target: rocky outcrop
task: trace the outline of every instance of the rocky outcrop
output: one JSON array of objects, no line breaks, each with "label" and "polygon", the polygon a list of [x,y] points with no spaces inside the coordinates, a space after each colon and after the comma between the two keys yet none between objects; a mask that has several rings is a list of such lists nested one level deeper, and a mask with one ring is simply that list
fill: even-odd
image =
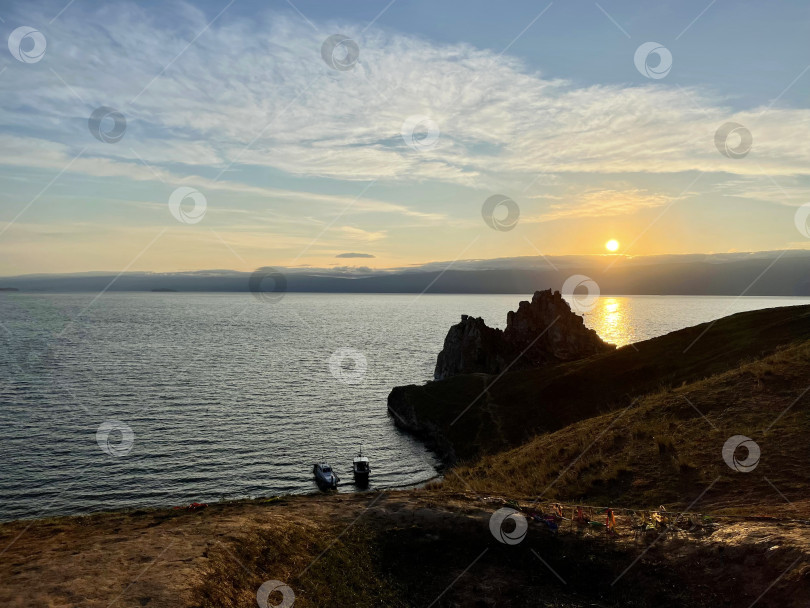
[{"label": "rocky outcrop", "polygon": [[520,301],[517,311],[508,312],[506,330],[487,327],[483,319],[462,315],[460,323],[450,328],[444,342],[443,350],[439,353],[433,379],[440,380],[459,374],[478,373],[497,374],[509,370],[525,369],[584,358],[602,352],[615,349],[614,345],[603,342],[594,330],[586,328],[582,317],[574,313],[559,292],[546,291],[536,291],[531,301]]},{"label": "rocky outcrop", "polygon": [[459,374],[440,381],[394,388],[388,398],[388,412],[398,427],[423,439],[445,463],[472,462],[486,454],[493,454],[522,445],[537,435],[552,432],[585,419],[626,408],[640,397],[737,369],[742,363],[775,353],[791,345],[810,342],[810,304],[743,312],[575,361],[514,372],[514,366],[502,374]]},{"label": "rocky outcrop", "polygon": [[411,399],[413,393],[411,389],[416,387],[412,385],[406,386],[394,387],[387,400],[389,415],[393,416],[396,427],[420,439],[425,446],[436,454],[440,458],[439,470],[443,469],[443,464],[451,465],[456,463],[457,459],[453,446],[447,439],[437,423],[418,414],[415,407],[419,404],[419,398],[415,401]]}]

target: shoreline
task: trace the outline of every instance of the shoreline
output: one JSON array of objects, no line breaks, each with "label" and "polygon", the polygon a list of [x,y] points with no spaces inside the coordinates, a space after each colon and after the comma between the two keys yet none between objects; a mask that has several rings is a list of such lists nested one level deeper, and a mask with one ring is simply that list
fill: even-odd
[{"label": "shoreline", "polygon": [[[340,497],[372,495],[395,491],[403,491],[424,489],[430,483],[444,479],[443,474],[437,474],[427,479],[417,482],[396,485],[349,492],[335,492],[316,490],[306,492],[261,496],[247,496],[214,501],[207,503],[199,503],[207,506],[235,504],[244,502],[267,503],[288,499],[298,499],[333,496]],[[109,515],[126,515],[152,513],[164,511],[187,510],[188,506],[194,503],[187,505],[158,505],[123,507],[124,508],[92,510],[84,512],[44,514],[31,517],[24,517],[12,519],[0,519],[0,529],[4,526],[23,522],[31,523],[70,518],[79,518]],[[355,485],[348,482],[346,485]]]}]

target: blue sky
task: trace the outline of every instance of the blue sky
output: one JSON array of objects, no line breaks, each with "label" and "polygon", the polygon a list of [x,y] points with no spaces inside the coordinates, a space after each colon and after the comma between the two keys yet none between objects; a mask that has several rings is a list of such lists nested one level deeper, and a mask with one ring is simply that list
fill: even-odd
[{"label": "blue sky", "polygon": [[[402,0],[343,3],[303,2],[9,2],[0,9],[0,31],[7,40],[22,27],[34,28],[48,44],[36,61],[21,61],[34,43],[31,35],[0,58],[0,275],[97,270],[183,270],[272,266],[404,266],[440,260],[602,253],[607,239],[619,239],[622,254],[706,253],[807,247],[807,240],[793,222],[797,208],[810,201],[810,47],[807,43],[810,6],[799,2],[435,2]],[[483,201],[496,194],[514,199],[521,218],[507,230],[494,230],[481,218]],[[93,136],[87,120],[98,107],[109,107],[127,120],[122,139],[111,144]],[[672,55],[671,69],[661,78],[648,78],[633,61],[640,45],[654,41]],[[337,33],[351,40],[360,54],[348,70],[333,70],[321,55],[325,39]],[[721,153],[715,142],[717,130],[731,121],[752,135],[752,145],[738,158]],[[171,209],[178,187],[199,192],[206,206],[198,209],[188,197]],[[740,144],[738,128],[727,141],[732,150]],[[336,257],[347,252],[364,253],[374,258]]]}]

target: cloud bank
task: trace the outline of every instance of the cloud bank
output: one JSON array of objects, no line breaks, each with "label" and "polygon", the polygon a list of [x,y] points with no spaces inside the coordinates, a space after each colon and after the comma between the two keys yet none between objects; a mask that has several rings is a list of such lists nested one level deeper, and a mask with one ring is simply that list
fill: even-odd
[{"label": "cloud bank", "polygon": [[[208,28],[210,17],[185,4],[169,4],[157,14],[132,4],[117,3],[86,11],[77,6],[43,30],[49,42],[46,58],[34,65],[12,65],[0,84],[3,97],[0,124],[18,137],[4,137],[2,163],[62,168],[84,145],[90,148],[69,170],[96,175],[156,179],[138,156],[176,180],[208,172],[226,182],[237,181],[224,170],[240,164],[271,168],[293,175],[344,180],[430,180],[474,187],[492,187],[544,173],[666,173],[700,170],[746,175],[806,175],[810,169],[810,110],[773,107],[732,113],[720,98],[656,81],[640,86],[581,86],[533,72],[514,58],[462,44],[440,45],[411,36],[373,28],[365,32],[351,24],[318,24],[319,32],[299,18],[268,11],[250,20],[224,15]],[[127,133],[120,143],[107,146],[88,137],[87,116],[100,105],[113,106],[127,117]],[[747,159],[733,159],[717,153],[714,132],[727,121],[738,121],[752,132],[755,145]],[[321,45],[328,34],[339,32],[357,41],[360,59],[351,70],[334,71],[321,59]],[[434,146],[414,151],[402,137],[402,124],[414,115],[429,117],[440,131]],[[31,12],[17,18],[37,22]]]}]

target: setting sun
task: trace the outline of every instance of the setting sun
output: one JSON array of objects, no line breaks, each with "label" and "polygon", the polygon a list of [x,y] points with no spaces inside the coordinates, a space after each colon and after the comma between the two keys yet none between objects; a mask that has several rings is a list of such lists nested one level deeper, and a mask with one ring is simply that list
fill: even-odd
[{"label": "setting sun", "polygon": [[618,241],[614,239],[612,239],[607,242],[606,242],[605,246],[609,251],[614,252],[618,250],[619,246],[620,245]]}]

